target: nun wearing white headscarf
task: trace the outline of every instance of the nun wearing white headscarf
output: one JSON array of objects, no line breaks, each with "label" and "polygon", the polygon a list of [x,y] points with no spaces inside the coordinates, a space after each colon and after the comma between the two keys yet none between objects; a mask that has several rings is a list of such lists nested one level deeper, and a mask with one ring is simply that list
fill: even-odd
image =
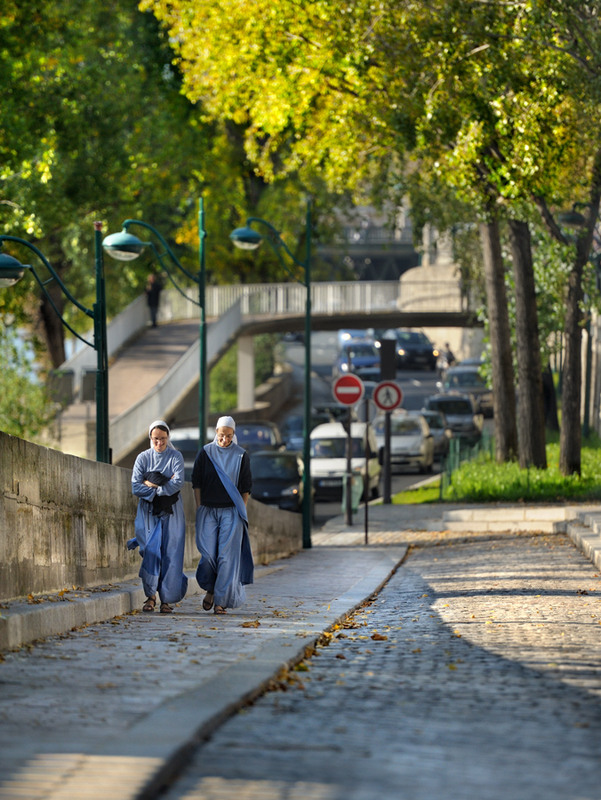
[{"label": "nun wearing white headscarf", "polygon": [[155,610],[157,592],[161,601],[160,612],[171,613],[174,605],[185,596],[188,582],[183,570],[185,546],[185,519],[182,499],[180,493],[184,485],[184,459],[182,454],[171,445],[169,428],[163,420],[154,420],[149,427],[150,447],[137,456],[132,473],[132,493],[139,499],[135,523],[135,538],[128,542],[129,550],[139,546],[142,563],[139,574],[147,597],[142,610],[149,613]]},{"label": "nun wearing white headscarf", "polygon": [[235,435],[235,422],[231,416],[221,416],[217,422],[215,440],[201,448],[195,460],[192,475],[192,484],[197,507],[196,518],[196,541],[201,557],[196,574],[199,585],[206,593],[202,607],[207,611],[214,607],[214,614],[225,614],[227,608],[236,608],[245,602],[244,586],[252,583],[254,567],[248,532],[248,522],[246,506],[250,493],[252,480],[248,452],[238,445]]}]

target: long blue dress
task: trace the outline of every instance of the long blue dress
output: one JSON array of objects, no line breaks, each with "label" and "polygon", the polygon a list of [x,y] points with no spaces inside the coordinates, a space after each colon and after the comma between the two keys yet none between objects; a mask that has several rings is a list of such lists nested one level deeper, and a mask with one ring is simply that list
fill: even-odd
[{"label": "long blue dress", "polygon": [[[146,596],[151,597],[158,593],[162,603],[172,604],[180,601],[186,595],[188,580],[183,571],[185,548],[185,519],[181,494],[171,509],[158,510],[153,508],[153,500],[157,497],[170,497],[181,491],[184,485],[184,459],[181,453],[170,445],[160,454],[152,447],[137,455],[132,474],[132,493],[139,498],[134,528],[136,537],[128,543],[128,548],[139,546],[142,563],[139,573]],[[156,489],[143,484],[144,476],[155,470],[170,479]]]},{"label": "long blue dress", "polygon": [[[218,476],[231,499],[232,505],[228,507],[210,505],[213,498],[204,493],[199,471],[193,472],[193,487],[197,476],[201,495],[201,503],[196,513],[196,541],[201,557],[196,574],[199,586],[206,591],[214,594],[214,605],[232,609],[243,604],[246,598],[244,586],[253,583],[254,567],[248,531],[248,522],[245,506],[238,488],[242,459],[248,456],[243,448],[234,443],[224,448],[214,442],[203,446],[212,464],[216,467]],[[248,491],[250,487],[243,486],[241,491]]]}]

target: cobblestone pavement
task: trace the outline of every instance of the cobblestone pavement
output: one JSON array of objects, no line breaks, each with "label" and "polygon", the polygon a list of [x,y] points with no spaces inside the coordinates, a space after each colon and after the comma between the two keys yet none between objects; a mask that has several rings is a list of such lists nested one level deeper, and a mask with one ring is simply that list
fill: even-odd
[{"label": "cobblestone pavement", "polygon": [[601,794],[601,584],[596,570],[562,534],[477,537],[468,542],[422,539],[379,595],[334,632],[299,669],[281,675],[278,687],[225,723],[197,752],[184,775],[162,796],[164,800],[431,800],[599,800]]}]

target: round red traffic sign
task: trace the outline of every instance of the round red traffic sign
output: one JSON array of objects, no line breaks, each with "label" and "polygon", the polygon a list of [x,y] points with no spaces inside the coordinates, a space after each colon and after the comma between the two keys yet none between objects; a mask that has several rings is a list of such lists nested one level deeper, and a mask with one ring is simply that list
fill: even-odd
[{"label": "round red traffic sign", "polygon": [[403,394],[399,385],[391,381],[383,381],[376,386],[373,392],[373,399],[380,410],[387,411],[393,410],[401,405]]},{"label": "round red traffic sign", "polygon": [[343,405],[352,405],[359,401],[362,397],[364,392],[364,385],[362,379],[353,374],[347,374],[341,376],[336,379],[333,385],[333,394],[335,399]]}]

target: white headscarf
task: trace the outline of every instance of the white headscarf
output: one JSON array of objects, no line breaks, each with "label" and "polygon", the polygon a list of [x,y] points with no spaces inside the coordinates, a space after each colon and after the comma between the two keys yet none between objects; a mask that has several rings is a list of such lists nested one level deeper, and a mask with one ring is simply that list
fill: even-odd
[{"label": "white headscarf", "polygon": [[236,424],[234,420],[231,416],[221,416],[217,421],[215,428],[217,429],[221,427],[231,427],[235,432]]},{"label": "white headscarf", "polygon": [[162,427],[166,429],[168,436],[168,445],[171,446],[170,437],[170,428],[164,420],[155,420],[150,424],[148,434],[151,439],[153,429],[157,427]]},{"label": "white headscarf", "polygon": [[215,436],[213,441],[216,443],[217,441],[217,432],[220,428],[225,427],[229,427],[233,429],[234,433],[233,439],[233,443],[238,444],[237,436],[235,434],[236,424],[232,416],[225,415],[220,417],[217,422],[215,426]]}]

